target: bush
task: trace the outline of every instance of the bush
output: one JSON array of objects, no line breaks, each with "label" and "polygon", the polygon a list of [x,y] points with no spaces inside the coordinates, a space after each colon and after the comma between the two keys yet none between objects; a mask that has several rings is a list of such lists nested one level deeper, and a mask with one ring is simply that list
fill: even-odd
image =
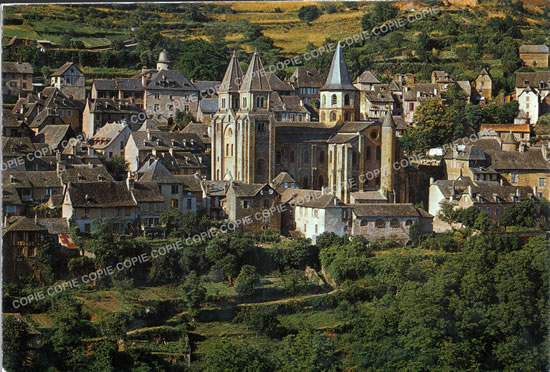
[{"label": "bush", "polygon": [[298,12],[298,16],[302,21],[307,22],[311,22],[320,17],[321,13],[318,7],[313,5],[308,5],[310,6],[304,6],[300,8]]},{"label": "bush", "polygon": [[274,335],[277,329],[281,325],[277,318],[278,312],[279,314],[278,306],[248,306],[241,309],[235,317],[233,321],[246,324],[249,328],[262,334],[270,336]]},{"label": "bush", "polygon": [[254,266],[248,265],[243,265],[237,279],[237,283],[235,289],[239,296],[244,297],[251,296],[254,292],[255,288],[259,281],[259,277]]}]

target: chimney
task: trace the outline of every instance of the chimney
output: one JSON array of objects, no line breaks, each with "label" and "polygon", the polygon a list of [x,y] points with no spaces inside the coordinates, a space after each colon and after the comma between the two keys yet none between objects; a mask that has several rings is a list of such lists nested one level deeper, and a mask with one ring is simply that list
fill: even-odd
[{"label": "chimney", "polygon": [[430,185],[434,184],[435,180],[434,181],[434,177],[430,177]]},{"label": "chimney", "polygon": [[126,183],[128,190],[132,190],[134,189],[134,185],[135,181],[134,176],[130,173],[132,172],[128,172],[127,178],[126,179]]},{"label": "chimney", "polygon": [[150,141],[152,140],[151,132],[150,129],[148,129],[146,130],[147,140]]}]

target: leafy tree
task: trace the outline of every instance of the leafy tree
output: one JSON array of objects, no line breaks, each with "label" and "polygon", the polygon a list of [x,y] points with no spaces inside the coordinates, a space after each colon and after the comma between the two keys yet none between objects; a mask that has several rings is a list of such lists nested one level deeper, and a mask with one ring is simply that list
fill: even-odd
[{"label": "leafy tree", "polygon": [[437,147],[449,142],[452,140],[454,118],[448,108],[441,102],[435,99],[429,99],[420,105],[414,116],[413,128],[408,130],[406,139],[410,141],[413,145],[405,143],[405,144],[417,151],[422,151],[427,148]]},{"label": "leafy tree", "polygon": [[5,316],[2,329],[3,351],[3,364],[7,371],[21,371],[25,369],[23,365],[27,355],[27,345],[30,340],[29,337],[29,333],[27,325],[22,321],[12,316]]},{"label": "leafy tree", "polygon": [[336,371],[341,369],[341,362],[338,354],[336,340],[323,333],[319,333],[309,330],[302,330],[296,334],[285,337],[277,353],[279,357],[275,359],[278,361],[277,370],[294,371]]},{"label": "leafy tree", "polygon": [[237,278],[237,283],[235,288],[238,295],[244,297],[251,296],[254,292],[255,287],[259,281],[259,277],[254,266],[248,265],[241,266],[241,270]]},{"label": "leafy tree", "polygon": [[68,266],[69,272],[72,276],[77,277],[87,274],[95,270],[95,266],[94,261],[92,258],[85,256],[79,256],[69,259]]},{"label": "leafy tree", "polygon": [[[226,44],[220,41],[216,42],[210,42],[199,39],[185,41],[181,46],[180,51],[177,57],[177,66],[187,78],[201,80],[215,80],[224,74],[226,68],[229,62],[230,54]],[[209,55],[207,59],[203,58],[204,55]]]},{"label": "leafy tree", "polygon": [[545,217],[540,214],[540,207],[534,200],[526,200],[518,204],[513,205],[505,209],[500,221],[501,224],[505,226],[516,226],[529,228],[530,227],[534,227],[538,225],[543,226],[545,225]]},{"label": "leafy tree", "polygon": [[110,160],[104,160],[104,165],[109,173],[113,176],[114,179],[118,181],[122,181],[125,177],[127,173],[128,169],[128,164],[124,158],[117,155],[113,155]]},{"label": "leafy tree", "polygon": [[241,309],[234,319],[234,321],[244,323],[251,329],[265,335],[272,336],[276,335],[277,328],[281,325],[277,318],[278,314],[278,310],[277,306],[246,306]]},{"label": "leafy tree", "polygon": [[199,308],[201,303],[205,300],[206,296],[206,290],[201,281],[200,276],[199,278],[193,270],[187,277],[182,287],[184,301],[187,307],[190,312],[195,313]]},{"label": "leafy tree", "polygon": [[373,10],[362,17],[361,22],[362,29],[365,31],[371,31],[375,27],[380,26],[387,21],[397,16],[399,9],[387,3],[380,2],[375,5]]},{"label": "leafy tree", "polygon": [[152,259],[152,263],[147,278],[150,283],[159,284],[167,284],[176,282],[180,280],[183,273],[180,266],[180,251],[171,251],[162,255],[158,255]]},{"label": "leafy tree", "polygon": [[304,6],[299,9],[298,14],[299,19],[303,21],[304,22],[311,22],[320,17],[321,13],[318,7],[314,5],[307,5],[309,6]]},{"label": "leafy tree", "polygon": [[250,372],[263,371],[267,372],[275,370],[271,362],[263,354],[260,350],[253,346],[242,340],[235,342],[222,338],[218,338],[207,348],[203,362],[203,369],[207,372],[216,372],[220,371],[235,372]]},{"label": "leafy tree", "polygon": [[176,110],[175,119],[175,127],[180,130],[185,128],[188,124],[194,120],[194,116],[189,112],[185,112],[178,109]]}]

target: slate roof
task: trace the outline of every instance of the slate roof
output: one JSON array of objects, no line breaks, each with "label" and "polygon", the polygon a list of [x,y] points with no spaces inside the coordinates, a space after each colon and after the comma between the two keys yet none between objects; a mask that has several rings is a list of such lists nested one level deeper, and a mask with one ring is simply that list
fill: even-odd
[{"label": "slate roof", "polygon": [[134,114],[142,111],[130,101],[130,99],[115,100],[110,98],[98,98],[96,99],[88,99],[87,104],[89,105],[90,111],[95,113],[99,112],[109,114],[125,114],[123,113]]},{"label": "slate roof", "polygon": [[145,182],[170,183],[177,183],[177,179],[168,170],[159,160],[154,160],[145,163],[138,171],[138,174],[140,174],[139,182]]},{"label": "slate roof", "polygon": [[52,125],[65,124],[64,122],[60,117],[55,111],[50,112],[49,110],[45,109],[44,109],[36,116],[29,126],[31,128],[37,128],[41,127],[44,123],[47,123]]},{"label": "slate roof", "polygon": [[408,125],[402,116],[397,115],[394,115],[393,118],[395,124],[395,128],[398,130],[406,130],[408,129]]},{"label": "slate roof", "polygon": [[[515,87],[518,88],[534,87],[536,88],[547,87],[544,89],[550,89],[550,70],[546,71],[528,72],[517,72],[516,74]],[[544,84],[543,86],[541,82]]]},{"label": "slate roof", "polygon": [[[409,88],[407,92],[406,90],[403,95],[404,100],[411,101],[421,101],[435,96],[434,92],[437,88],[437,84],[418,84]],[[420,92],[420,97],[418,97],[418,92]]]},{"label": "slate roof", "polygon": [[360,132],[371,126],[377,124],[373,121],[364,121],[360,122],[346,122],[339,130],[338,128],[338,133],[353,133]]},{"label": "slate roof", "polygon": [[[512,202],[514,201],[513,197],[518,195],[520,200],[526,200],[533,196],[533,191],[531,187],[527,186],[505,186],[484,184],[486,185],[475,185],[471,187],[472,196],[472,200],[474,203],[494,202],[492,203],[503,202]],[[468,194],[468,189],[463,192]],[[481,196],[481,200],[477,199]]]},{"label": "slate roof", "polygon": [[280,172],[272,181],[271,183],[272,187],[276,189],[280,185],[285,182],[292,183],[296,183],[296,181],[286,172]]},{"label": "slate roof", "polygon": [[5,73],[12,73],[29,74],[33,74],[33,69],[31,64],[27,62],[21,62],[23,63],[15,62],[2,62],[2,72]]},{"label": "slate roof", "polygon": [[78,68],[73,62],[67,62],[51,74],[52,77],[62,76],[69,68],[74,65]]},{"label": "slate roof", "polygon": [[46,231],[46,228],[39,225],[34,222],[34,218],[23,216],[13,216],[9,217],[7,226],[3,226],[3,234],[8,232],[19,231]]},{"label": "slate roof", "polygon": [[541,54],[548,54],[549,50],[548,46],[544,45],[521,45],[519,49],[519,53]]},{"label": "slate roof", "polygon": [[269,85],[273,91],[282,92],[292,93],[294,92],[294,88],[289,85],[281,80],[277,75],[271,72],[266,72],[267,80],[268,78]]},{"label": "slate roof", "polygon": [[105,167],[101,166],[90,168],[87,166],[79,166],[81,167],[76,167],[64,169],[61,173],[61,179],[64,184],[82,182],[114,181],[113,177],[110,174]]},{"label": "slate roof", "polygon": [[164,197],[160,191],[158,183],[154,182],[135,182],[132,192],[135,198],[138,203],[143,202],[164,202]]},{"label": "slate roof", "polygon": [[307,200],[314,198],[319,198],[323,195],[322,191],[316,190],[307,189],[291,188],[287,188],[282,192],[280,200],[281,204],[287,204],[295,206],[299,205],[303,205]]},{"label": "slate roof", "polygon": [[366,201],[386,201],[387,199],[380,190],[374,190],[370,191],[362,191],[352,192],[350,193],[351,199],[355,200],[355,202],[360,203]]},{"label": "slate roof", "polygon": [[2,126],[8,128],[17,128],[23,123],[20,121],[18,121],[16,115],[9,109],[5,109],[4,107],[3,111],[2,122]]},{"label": "slate roof", "polygon": [[254,52],[250,62],[246,73],[242,79],[242,83],[239,90],[241,92],[268,92],[272,90],[267,76],[267,72],[265,71],[262,63],[260,57],[257,52]]},{"label": "slate roof", "polygon": [[26,171],[25,174],[27,178],[33,187],[43,188],[58,187],[62,187],[61,181],[58,176],[56,171]]},{"label": "slate roof", "polygon": [[191,133],[195,134],[201,139],[204,144],[208,144],[211,143],[211,139],[208,134],[209,125],[207,125],[199,123],[189,123],[185,128],[180,131],[182,133]]},{"label": "slate roof", "polygon": [[302,113],[306,114],[309,111],[301,104],[301,100],[299,96],[282,96],[275,92],[270,95],[270,107],[273,112],[281,112]]},{"label": "slate roof", "polygon": [[243,73],[238,60],[234,51],[226,71],[224,77],[220,86],[219,92],[225,93],[229,92],[233,92],[235,93],[239,91],[240,85],[242,82]]},{"label": "slate roof", "polygon": [[107,123],[103,126],[96,132],[92,138],[93,141],[108,141],[108,144],[98,143],[93,145],[94,148],[99,148],[99,149],[107,147],[111,142],[112,140],[116,139],[119,135],[128,125],[125,123],[111,122],[113,123]]},{"label": "slate roof", "polygon": [[59,146],[62,141],[67,135],[72,137],[73,132],[70,125],[66,124],[67,125],[47,125],[38,133],[38,137],[43,136],[43,142],[54,148]]},{"label": "slate roof", "polygon": [[389,89],[387,83],[382,85],[375,85],[373,90],[364,91],[362,92],[365,96],[367,100],[371,102],[382,103],[392,103],[395,101]]},{"label": "slate roof", "polygon": [[2,137],[2,153],[4,157],[9,156],[18,156],[33,152],[36,150],[36,146],[29,137]]},{"label": "slate roof", "polygon": [[260,184],[250,184],[239,182],[231,182],[230,186],[234,191],[236,197],[252,197],[258,194],[261,189],[268,185],[266,183]]},{"label": "slate roof", "polygon": [[360,83],[377,84],[381,82],[370,72],[371,71],[366,70],[356,79],[356,83]]},{"label": "slate roof", "polygon": [[316,194],[316,196],[304,201],[300,206],[310,208],[324,209],[329,208],[340,208],[346,205],[340,201],[337,197],[331,194],[322,194],[320,195]]},{"label": "slate roof", "polygon": [[67,191],[69,195],[73,207],[132,207],[137,205],[128,189],[125,182],[119,182],[113,181],[111,182],[79,182],[69,184]]},{"label": "slate roof", "polygon": [[180,72],[176,70],[161,70],[151,78],[148,83],[146,89],[155,90],[173,90],[194,91],[198,91],[198,89]]},{"label": "slate roof", "polygon": [[[147,132],[138,131],[136,132],[132,132],[130,136],[134,141],[139,150],[151,150],[154,148],[161,151],[167,151],[171,148],[175,151],[199,151],[204,149],[204,144],[196,133],[180,133],[157,131],[150,131],[151,136],[151,140],[147,140]],[[193,144],[191,144],[191,140],[193,140]]]},{"label": "slate roof", "polygon": [[181,169],[191,170],[195,169],[196,172],[206,169],[210,170],[210,158],[202,154],[196,154],[185,151],[178,151],[171,154],[168,152],[162,152],[155,155],[149,154],[143,161],[149,161],[149,159],[158,160],[173,174],[179,173]]},{"label": "slate roof", "polygon": [[38,224],[43,227],[47,229],[48,233],[53,235],[62,234],[70,234],[69,225],[66,218],[38,218]]},{"label": "slate roof", "polygon": [[200,178],[199,178],[194,175],[176,175],[174,176],[178,182],[178,184],[183,185],[183,191],[186,192],[200,192],[202,191],[201,182]]},{"label": "slate roof", "polygon": [[201,92],[205,93],[212,94],[212,92],[217,93],[222,82],[218,81],[197,80],[193,82],[194,86]]},{"label": "slate roof", "polygon": [[3,187],[22,188],[31,188],[32,184],[27,176],[27,171],[2,171],[2,183]]},{"label": "slate roof", "polygon": [[439,188],[439,189],[446,199],[448,199],[452,196],[459,196],[469,186],[473,185],[473,183],[469,177],[462,177],[456,180],[438,180],[433,183]]},{"label": "slate roof", "polygon": [[357,204],[352,206],[354,214],[358,217],[370,217],[374,218],[379,217],[422,217],[433,218],[433,216],[429,215],[426,211],[416,208],[410,203],[402,203],[398,204],[388,203],[373,203],[369,204]]},{"label": "slate roof", "polygon": [[468,81],[456,81],[456,83],[460,89],[466,93],[467,97],[471,97],[472,92],[472,88],[470,82]]},{"label": "slate roof", "polygon": [[321,90],[357,90],[353,85],[345,62],[342,49],[341,42],[339,41],[334,55],[332,61],[328,75],[325,84],[321,88]]},{"label": "slate roof", "polygon": [[355,133],[338,133],[329,139],[328,143],[331,144],[341,144],[348,143],[355,139],[359,138],[359,135]]},{"label": "slate roof", "polygon": [[315,68],[311,67],[298,67],[290,77],[290,83],[294,85],[298,88],[319,88],[325,83],[322,77]]},{"label": "slate roof", "polygon": [[22,202],[17,192],[16,188],[10,185],[7,185],[3,184],[2,187],[2,200],[4,204],[17,205],[22,205]]},{"label": "slate roof", "polygon": [[204,98],[200,100],[200,110],[204,113],[215,113],[218,109],[218,99],[216,98]]},{"label": "slate roof", "polygon": [[517,151],[510,152],[501,150],[498,140],[493,138],[482,138],[475,143],[490,157],[491,167],[498,171],[509,170],[533,170],[550,171],[550,162],[544,159],[541,148],[529,148],[523,152]]}]

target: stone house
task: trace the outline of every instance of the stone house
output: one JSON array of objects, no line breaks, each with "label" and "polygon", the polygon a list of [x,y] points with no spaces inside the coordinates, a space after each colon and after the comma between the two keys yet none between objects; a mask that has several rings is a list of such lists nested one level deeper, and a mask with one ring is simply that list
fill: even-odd
[{"label": "stone house", "polygon": [[274,189],[267,184],[247,184],[239,182],[231,182],[227,191],[224,207],[229,218],[229,221],[238,224],[237,231],[246,232],[253,232],[260,233],[267,229],[276,233],[280,233],[281,229],[281,213],[279,208],[280,196]]},{"label": "stone house", "polygon": [[2,95],[5,96],[19,96],[17,95],[25,96],[33,91],[32,79],[33,77],[33,69],[30,63],[26,62],[21,63],[17,62],[2,62]]},{"label": "stone house", "polygon": [[485,100],[487,101],[492,99],[493,95],[493,83],[492,78],[487,68],[483,68],[476,78],[474,82],[475,88],[475,92],[476,90],[478,96],[477,99],[480,100]]},{"label": "stone house", "polygon": [[82,130],[87,138],[92,138],[97,132],[101,128],[106,124],[110,122],[124,122],[133,130],[137,130],[147,118],[140,108],[127,99],[118,99],[102,98],[92,99],[87,99],[83,112]]},{"label": "stone house", "polygon": [[352,235],[357,236],[361,236],[370,241],[375,240],[384,240],[388,239],[397,241],[405,244],[409,239],[410,228],[414,223],[418,224],[420,231],[426,234],[432,233],[432,228],[433,216],[421,208],[416,208],[411,204],[401,204],[384,203],[378,204],[358,205],[352,206]]},{"label": "stone house", "polygon": [[85,81],[85,76],[78,66],[72,62],[67,62],[62,66],[51,74],[51,85],[63,92],[66,96],[83,102],[86,98]]},{"label": "stone house", "polygon": [[521,45],[519,49],[519,54],[520,58],[525,66],[541,68],[548,68],[549,62],[549,50],[548,46],[544,45]]},{"label": "stone house", "polygon": [[94,150],[94,151],[103,156],[106,160],[110,160],[114,156],[119,156],[124,158],[124,152],[127,141],[131,133],[129,126],[124,122],[114,122],[112,123],[108,123],[101,127],[90,140],[90,145]]},{"label": "stone house", "polygon": [[324,85],[324,80],[315,68],[311,67],[297,67],[296,69],[289,79],[288,83],[293,87],[295,91],[294,94],[302,99],[306,103],[312,103],[313,99],[319,101],[320,97],[320,88]]},{"label": "stone house", "polygon": [[403,116],[406,122],[409,123],[413,122],[414,118],[414,114],[419,106],[424,102],[429,99],[440,98],[438,89],[437,84],[417,84],[411,87],[407,86],[403,86]]},{"label": "stone house", "polygon": [[527,117],[531,125],[535,125],[539,117],[544,114],[550,112],[550,71],[538,71],[534,72],[520,72],[516,73],[515,90],[516,99],[519,104],[519,108]]}]

